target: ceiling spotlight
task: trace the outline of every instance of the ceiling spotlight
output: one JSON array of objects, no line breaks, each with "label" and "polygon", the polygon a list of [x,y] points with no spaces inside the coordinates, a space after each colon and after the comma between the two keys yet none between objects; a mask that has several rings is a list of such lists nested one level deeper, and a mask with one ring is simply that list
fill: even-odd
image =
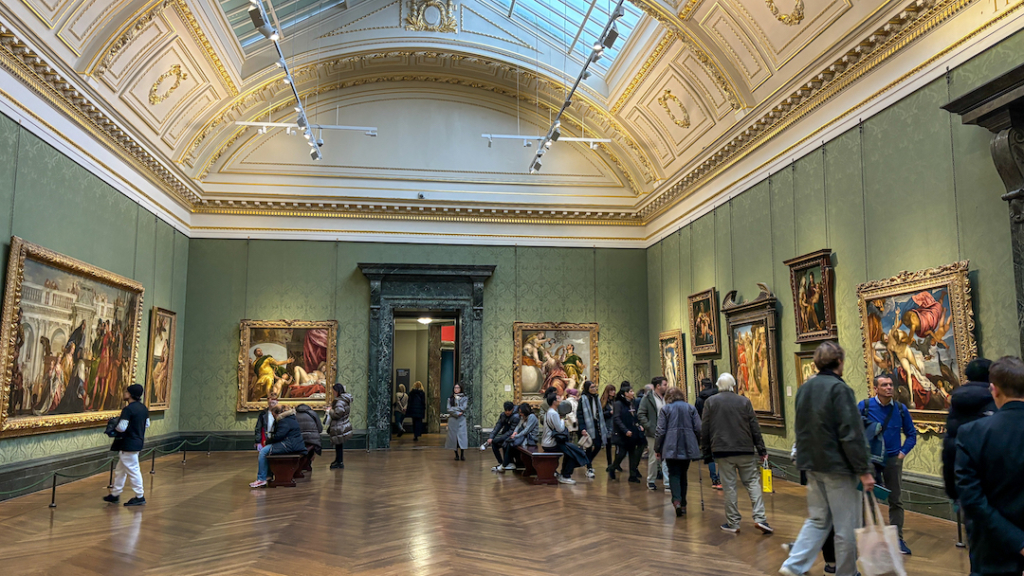
[{"label": "ceiling spotlight", "polygon": [[260,0],[250,0],[250,3],[254,6],[259,6],[260,2]]},{"label": "ceiling spotlight", "polygon": [[544,143],[544,147],[549,149],[551,148],[553,144],[553,140],[551,138]]},{"label": "ceiling spotlight", "polygon": [[272,28],[270,28],[270,34],[268,35],[264,32],[261,30],[268,39],[272,41],[278,41],[280,37],[279,36],[278,32]]},{"label": "ceiling spotlight", "polygon": [[524,142],[523,146],[526,148],[528,148],[532,147],[532,143],[528,140],[524,140]]},{"label": "ceiling spotlight", "polygon": [[603,46],[606,48],[611,49],[619,36],[619,33],[617,29],[617,25],[613,22],[607,33],[603,39]]},{"label": "ceiling spotlight", "polygon": [[529,172],[530,174],[534,174],[538,171],[531,165]]},{"label": "ceiling spotlight", "polygon": [[304,133],[303,136],[306,140],[310,140],[312,136],[312,132],[307,129]]},{"label": "ceiling spotlight", "polygon": [[297,134],[296,130],[293,128],[289,127],[287,128],[286,129],[286,135],[293,135]]},{"label": "ceiling spotlight", "polygon": [[603,55],[603,49],[597,50],[596,48],[595,50],[592,54],[590,60],[591,62],[595,63],[599,61]]},{"label": "ceiling spotlight", "polygon": [[318,137],[315,141],[318,148],[323,146],[325,144],[324,143],[323,139]]},{"label": "ceiling spotlight", "polygon": [[292,80],[290,76],[291,75],[286,75],[283,81],[286,84],[291,84]]},{"label": "ceiling spotlight", "polygon": [[623,4],[618,4],[616,8],[611,15],[613,19],[619,19],[624,17],[625,11]]},{"label": "ceiling spotlight", "polygon": [[377,137],[377,135],[378,135],[376,131],[369,131],[365,132],[365,135],[371,137]]},{"label": "ceiling spotlight", "polygon": [[538,158],[534,163],[533,165],[533,169],[537,171],[541,170],[542,165],[542,161]]},{"label": "ceiling spotlight", "polygon": [[592,75],[592,74],[589,70],[585,69],[583,69],[582,74],[582,79],[585,80],[589,79]]},{"label": "ceiling spotlight", "polygon": [[541,157],[545,154],[549,147],[545,145],[547,144],[546,142],[544,146],[539,147],[539,148],[536,154],[537,158]]},{"label": "ceiling spotlight", "polygon": [[296,111],[300,113],[297,117],[296,122],[299,127],[304,129],[307,128],[308,124],[307,120],[305,116],[302,112],[301,108],[296,107]]},{"label": "ceiling spotlight", "polygon": [[426,317],[422,317],[417,320],[420,324],[424,324],[425,325],[429,324],[432,322],[432,318]]},{"label": "ceiling spotlight", "polygon": [[267,129],[265,128],[267,127],[261,127],[257,129],[257,134],[261,135],[266,134]]},{"label": "ceiling spotlight", "polygon": [[278,68],[284,68],[286,64],[284,58],[279,58],[275,63]]},{"label": "ceiling spotlight", "polygon": [[322,155],[319,149],[314,147],[310,151],[310,156],[313,161],[316,161],[322,159]]},{"label": "ceiling spotlight", "polygon": [[553,142],[558,140],[561,134],[560,132],[560,128],[556,125],[556,126],[552,132],[550,137],[549,142]]},{"label": "ceiling spotlight", "polygon": [[589,145],[590,149],[596,151],[598,148],[598,143],[596,142],[591,142]]},{"label": "ceiling spotlight", "polygon": [[488,138],[488,148],[491,148],[493,145],[493,139],[489,137]]},{"label": "ceiling spotlight", "polygon": [[255,28],[258,29],[267,25],[265,20],[261,8],[255,3],[248,11],[251,20]]}]

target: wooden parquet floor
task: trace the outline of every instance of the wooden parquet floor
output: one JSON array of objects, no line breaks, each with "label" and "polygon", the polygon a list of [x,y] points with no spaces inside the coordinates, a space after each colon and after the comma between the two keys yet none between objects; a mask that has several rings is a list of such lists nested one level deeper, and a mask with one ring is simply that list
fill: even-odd
[{"label": "wooden parquet floor", "polygon": [[[140,508],[107,505],[99,499],[108,492],[106,474],[58,487],[58,508],[48,509],[49,490],[0,503],[0,574],[169,576],[213,574],[320,576],[336,574],[385,575],[631,575],[686,574],[706,576],[774,575],[786,555],[780,545],[794,539],[804,518],[803,487],[777,480],[777,494],[765,496],[769,521],[777,531],[772,537],[760,534],[749,520],[749,504],[741,491],[742,532],[732,536],[717,529],[724,520],[721,492],[710,490],[704,475],[706,510],[701,513],[696,467],[691,467],[688,517],[676,519],[664,491],[649,492],[645,486],[600,477],[590,482],[578,471],[576,486],[532,486],[515,474],[491,474],[492,453],[467,450],[467,462],[455,462],[446,450],[347,451],[345,471],[329,471],[327,454],[316,462],[312,477],[295,488],[250,490],[247,485],[255,476],[254,453],[190,453],[186,467],[177,454],[158,459],[156,476],[144,466],[148,505]],[[945,576],[969,573],[966,551],[955,549],[955,524],[908,512],[906,536],[915,553],[905,564],[911,576]],[[822,575],[820,560],[810,574]]]}]

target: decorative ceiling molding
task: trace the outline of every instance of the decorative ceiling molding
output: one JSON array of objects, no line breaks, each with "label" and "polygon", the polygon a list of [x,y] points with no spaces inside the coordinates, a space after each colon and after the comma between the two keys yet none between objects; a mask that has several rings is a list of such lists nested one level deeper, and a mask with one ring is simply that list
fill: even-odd
[{"label": "decorative ceiling molding", "polygon": [[[351,21],[318,37],[320,39],[327,38],[347,33],[351,33],[378,30],[397,29],[401,29],[401,0],[395,0],[377,9]],[[381,26],[357,28],[350,28],[357,23],[369,18],[395,5],[398,9],[397,25],[391,26]]]},{"label": "decorative ceiling molding", "polygon": [[187,24],[191,37],[202,50],[204,55],[208,62],[218,73],[231,96],[237,96],[239,91],[223,63],[219,57],[188,6],[185,0],[158,0],[153,6],[145,11],[126,27],[122,31],[105,49],[100,51],[103,56],[88,74],[98,77],[102,76],[117,56],[159,15],[168,7],[173,7],[183,22]]},{"label": "decorative ceiling molding", "polygon": [[655,66],[659,63],[668,48],[676,38],[675,34],[670,31],[666,31],[652,53],[643,64],[624,91],[616,101],[609,111],[612,114],[617,114]]},{"label": "decorative ceiling molding", "polygon": [[16,36],[7,25],[0,23],[0,66],[11,73],[55,108],[77,123],[95,138],[151,180],[183,206],[190,209],[200,200],[200,196],[180,180],[128,133],[121,129],[104,111],[94,104],[54,67]]},{"label": "decorative ceiling molding", "polygon": [[681,20],[686,20],[703,1],[704,0],[686,0],[686,3],[679,13],[677,17]]},{"label": "decorative ceiling molding", "polygon": [[[412,31],[447,33],[458,33],[458,21],[453,0],[444,1],[440,0],[409,0],[407,6],[408,14],[405,19],[405,30]],[[439,14],[438,22],[434,23],[428,22],[426,13],[429,8],[434,8]]]},{"label": "decorative ceiling molding", "polygon": [[774,0],[765,0],[766,5],[773,15],[775,19],[784,24],[790,26],[794,26],[798,25],[803,21],[805,16],[804,11],[804,4],[803,0],[796,0],[794,10],[786,15],[780,12]]}]

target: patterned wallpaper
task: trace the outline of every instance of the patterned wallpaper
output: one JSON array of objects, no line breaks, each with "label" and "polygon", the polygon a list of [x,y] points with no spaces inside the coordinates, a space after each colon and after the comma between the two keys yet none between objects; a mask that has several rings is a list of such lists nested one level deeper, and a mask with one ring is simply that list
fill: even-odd
[{"label": "patterned wallpaper", "polygon": [[[1020,33],[957,69],[790,165],[647,250],[649,331],[651,371],[658,370],[657,332],[680,327],[687,333],[686,295],[717,285],[720,297],[735,288],[744,300],[756,296],[755,282],[766,282],[779,299],[780,376],[787,424],[784,433],[766,432],[766,444],[780,450],[792,445],[794,398],[785,396],[785,386],[796,388],[794,352],[814,346],[795,344],[791,288],[784,260],[825,247],[834,250],[839,339],[848,354],[845,378],[861,399],[868,396],[855,288],[858,283],[969,258],[980,354],[992,358],[1021,352],[1013,309],[1015,297],[1007,209],[1000,197],[1004,190],[989,156],[989,132],[966,126],[939,108],[942,104],[1008,69],[1024,48],[1024,33]],[[906,470],[934,477],[941,476],[941,437],[930,435],[921,439],[906,461]],[[728,356],[715,360],[720,372],[729,370]],[[690,373],[693,358],[686,354]]]},{"label": "patterned wallpaper", "polygon": [[495,264],[495,274],[485,283],[483,341],[483,411],[485,425],[497,418],[503,403],[514,396],[504,388],[512,383],[512,326],[515,321],[599,322],[601,326],[600,349],[603,382],[647,380],[647,339],[646,268],[641,251],[580,248],[532,248],[277,241],[192,240],[190,247],[189,300],[185,370],[188,392],[182,408],[181,430],[249,430],[255,415],[235,413],[239,319],[335,319],[339,320],[338,379],[354,394],[353,423],[356,428],[365,427],[368,354],[369,284],[358,268],[359,262],[454,264]]},{"label": "patterned wallpaper", "polygon": [[[150,311],[154,305],[177,312],[179,321],[177,366],[181,367],[183,334],[180,328],[185,319],[185,289],[188,264],[188,239],[5,116],[0,115],[0,234],[3,269],[6,270],[10,235],[17,235],[27,240],[142,282],[145,288],[143,322],[141,327],[136,382],[144,382]],[[0,440],[0,465],[109,445],[109,439],[102,434],[102,428],[89,429]],[[181,368],[175,370],[172,405],[169,410],[153,416],[149,435],[156,436],[177,431],[181,384]]]}]

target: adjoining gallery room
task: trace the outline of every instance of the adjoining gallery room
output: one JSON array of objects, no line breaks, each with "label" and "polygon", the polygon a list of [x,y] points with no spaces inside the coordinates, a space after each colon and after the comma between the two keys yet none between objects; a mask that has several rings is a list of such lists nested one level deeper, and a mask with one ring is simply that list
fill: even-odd
[{"label": "adjoining gallery room", "polygon": [[215,0],[8,0],[0,4],[0,569],[6,575],[387,575],[1024,576],[1024,164],[1024,0]]}]

